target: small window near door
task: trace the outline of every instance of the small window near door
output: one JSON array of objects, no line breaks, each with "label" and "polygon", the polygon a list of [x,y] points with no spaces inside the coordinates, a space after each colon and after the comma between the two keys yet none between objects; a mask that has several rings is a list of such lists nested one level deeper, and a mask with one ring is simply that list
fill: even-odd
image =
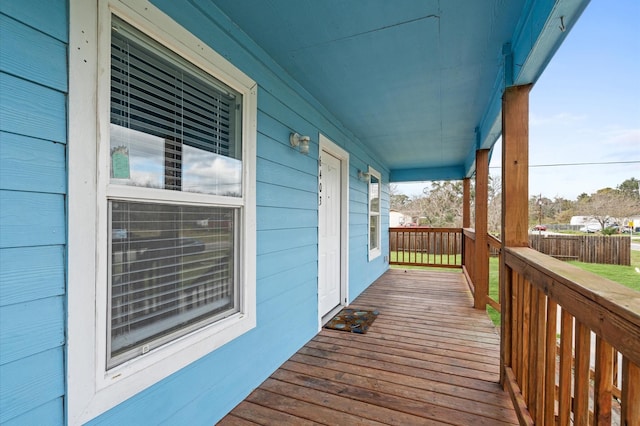
[{"label": "small window near door", "polygon": [[368,215],[369,219],[369,260],[372,260],[381,255],[381,239],[380,206],[381,182],[381,176],[379,172],[372,168],[369,168],[369,178],[368,187],[369,201],[369,211]]}]

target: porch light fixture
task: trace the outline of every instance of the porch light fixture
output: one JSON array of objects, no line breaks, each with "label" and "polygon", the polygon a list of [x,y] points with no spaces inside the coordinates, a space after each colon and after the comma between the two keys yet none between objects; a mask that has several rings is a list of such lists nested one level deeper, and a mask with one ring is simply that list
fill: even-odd
[{"label": "porch light fixture", "polygon": [[309,152],[310,136],[302,136],[297,133],[290,133],[290,145],[293,147],[299,147],[299,153],[307,155]]},{"label": "porch light fixture", "polygon": [[357,173],[358,179],[362,181],[368,181],[370,177],[370,173],[366,172],[361,171],[363,170],[358,170]]}]

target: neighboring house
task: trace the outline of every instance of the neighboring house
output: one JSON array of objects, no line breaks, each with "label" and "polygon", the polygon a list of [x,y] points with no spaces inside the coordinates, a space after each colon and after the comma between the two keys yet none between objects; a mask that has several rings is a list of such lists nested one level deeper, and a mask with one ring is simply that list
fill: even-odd
[{"label": "neighboring house", "polygon": [[412,222],[411,216],[405,214],[399,211],[393,210],[389,210],[389,227],[396,227],[405,226]]},{"label": "neighboring house", "polygon": [[572,216],[570,220],[570,225],[576,226],[581,225],[585,225],[593,223],[598,223],[596,219],[595,221],[592,217],[588,216]]},{"label": "neighboring house", "polygon": [[387,270],[390,182],[468,178],[474,174],[476,150],[490,150],[501,132],[501,97],[505,87],[534,83],[567,33],[558,29],[561,22],[570,29],[588,2],[576,0],[459,2],[321,2],[202,0],[7,0],[0,5],[0,424],[214,424],[318,331],[324,321]]}]

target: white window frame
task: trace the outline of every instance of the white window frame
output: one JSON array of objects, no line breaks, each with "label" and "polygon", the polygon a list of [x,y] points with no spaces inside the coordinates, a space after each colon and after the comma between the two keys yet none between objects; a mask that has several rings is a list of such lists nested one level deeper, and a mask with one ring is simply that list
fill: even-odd
[{"label": "white window frame", "polygon": [[[69,125],[68,160],[69,164],[68,235],[67,402],[67,419],[69,424],[82,424],[97,416],[250,330],[256,326],[256,286],[255,282],[256,242],[255,216],[256,212],[255,177],[256,153],[257,86],[254,81],[146,0],[70,0],[69,88]],[[240,312],[192,332],[145,354],[106,370],[107,326],[108,227],[107,202],[109,175],[108,158],[109,146],[110,52],[112,15],[116,15],[243,95],[242,128],[243,193],[237,204],[242,210],[239,232]],[[189,204],[201,202],[206,195],[171,191],[166,200]],[[143,188],[127,187],[118,192],[118,197],[135,200]]]},{"label": "white window frame", "polygon": [[[368,171],[369,176],[367,186],[367,204],[368,226],[368,238],[367,243],[369,248],[368,253],[368,259],[369,261],[373,260],[381,255],[381,192],[382,186],[381,173],[369,166]],[[372,187],[371,180],[372,176],[378,180],[378,212],[371,212],[371,195]],[[377,235],[378,247],[371,247],[370,243],[371,241],[371,220],[372,216],[377,216],[378,220]]]}]

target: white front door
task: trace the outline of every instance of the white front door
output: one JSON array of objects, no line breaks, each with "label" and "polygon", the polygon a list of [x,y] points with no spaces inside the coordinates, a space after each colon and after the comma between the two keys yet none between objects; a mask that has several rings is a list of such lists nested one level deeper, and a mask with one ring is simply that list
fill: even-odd
[{"label": "white front door", "polygon": [[324,148],[321,144],[319,175],[319,250],[318,290],[319,314],[321,318],[346,301],[346,220],[345,212],[347,180],[346,173],[348,161],[340,151],[336,152],[336,147],[332,150],[326,146],[327,139],[321,138],[324,143]]}]

